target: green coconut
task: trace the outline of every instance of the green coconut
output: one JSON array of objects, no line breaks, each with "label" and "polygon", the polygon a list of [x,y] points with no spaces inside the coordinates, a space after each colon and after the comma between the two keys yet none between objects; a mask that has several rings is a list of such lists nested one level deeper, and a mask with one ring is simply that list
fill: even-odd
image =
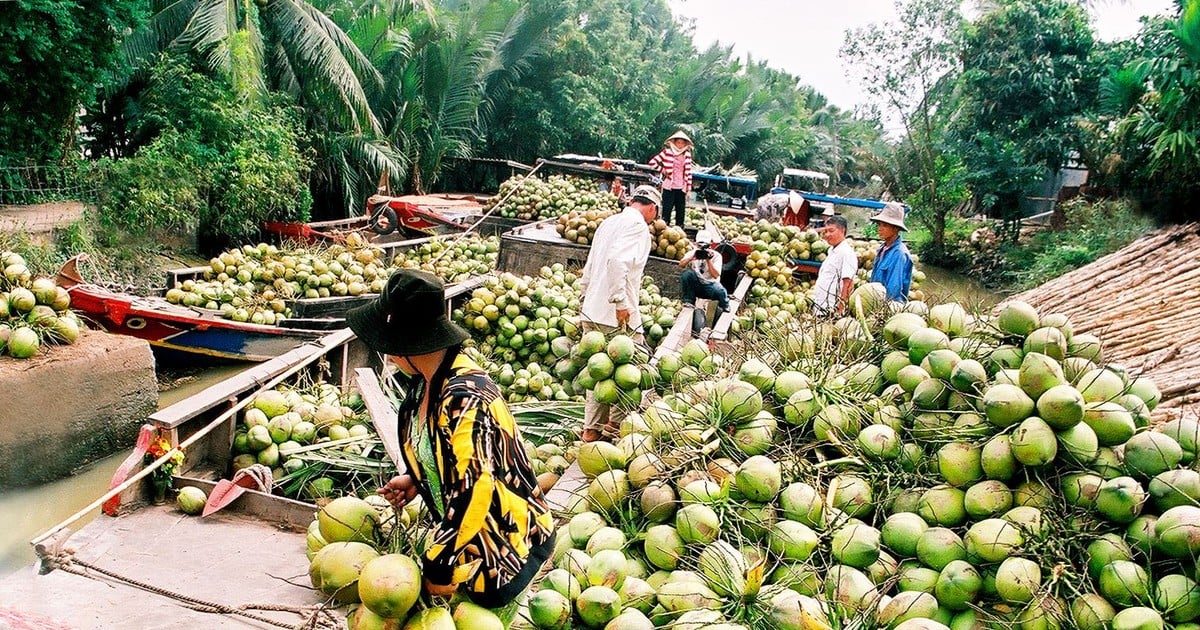
[{"label": "green coconut", "polygon": [[933,594],[940,572],[923,566],[918,562],[912,560],[901,563],[897,571],[897,589],[901,591],[925,592]]},{"label": "green coconut", "polygon": [[1081,466],[1087,466],[1096,460],[1099,453],[1099,441],[1093,429],[1088,424],[1081,422],[1072,427],[1056,433],[1060,458],[1067,462]]},{"label": "green coconut", "polygon": [[700,503],[696,503],[682,507],[675,515],[675,527],[679,535],[686,543],[695,544],[707,544],[716,540],[720,532],[721,522],[716,512],[710,506]]},{"label": "green coconut", "polygon": [[1133,436],[1137,428],[1130,412],[1117,402],[1093,402],[1086,405],[1084,415],[1084,420],[1095,432],[1101,446],[1114,446],[1123,444]]},{"label": "green coconut", "polygon": [[966,442],[951,442],[942,446],[937,453],[938,469],[943,479],[948,483],[956,487],[965,487],[982,479],[984,475],[981,463],[982,447]]},{"label": "green coconut", "polygon": [[1193,463],[1196,459],[1197,454],[1200,450],[1200,421],[1189,417],[1183,417],[1163,424],[1159,429],[1163,434],[1169,436],[1179,444],[1183,452],[1183,463]]},{"label": "green coconut", "polygon": [[926,327],[925,319],[915,313],[902,312],[894,314],[885,322],[882,333],[883,337],[888,344],[895,348],[902,349],[908,349],[908,340],[914,332]]},{"label": "green coconut", "polygon": [[917,505],[917,513],[931,526],[955,527],[961,524],[966,520],[965,501],[965,492],[952,486],[946,485],[940,485],[923,492]]},{"label": "green coconut", "polygon": [[1001,598],[1011,603],[1023,603],[1031,601],[1040,590],[1042,577],[1040,568],[1036,562],[1024,558],[1010,557],[1002,561],[996,573],[996,589]]},{"label": "green coconut", "polygon": [[863,429],[856,438],[856,442],[859,447],[868,458],[875,461],[888,461],[896,459],[901,453],[902,443],[896,430],[890,426],[879,424],[872,424]]},{"label": "green coconut", "polygon": [[1068,352],[1068,341],[1066,336],[1059,328],[1044,326],[1031,332],[1026,338],[1023,345],[1023,349],[1026,354],[1033,353],[1039,353],[1050,357],[1059,362],[1066,357]]},{"label": "green coconut", "polygon": [[850,439],[855,438],[861,429],[862,420],[859,411],[847,405],[835,404],[828,404],[813,417],[813,433],[819,440]]},{"label": "green coconut", "polygon": [[1107,368],[1103,369],[1097,368],[1080,375],[1076,385],[1086,401],[1090,403],[1105,402],[1114,402],[1126,391],[1127,387],[1123,378],[1116,371]]},{"label": "green coconut", "polygon": [[974,557],[990,563],[1002,562],[1021,549],[1025,542],[1025,536],[1020,527],[1004,519],[990,518],[975,523],[968,529],[965,540],[966,547],[969,557]]},{"label": "green coconut", "polygon": [[623,470],[628,462],[625,453],[616,445],[602,440],[582,444],[577,452],[576,461],[579,465],[581,470],[588,479],[593,479],[602,473],[611,470]]},{"label": "green coconut", "polygon": [[1124,445],[1124,462],[1127,470],[1135,477],[1146,479],[1175,468],[1183,459],[1183,452],[1178,442],[1166,435],[1155,431],[1146,431],[1133,435]]},{"label": "green coconut", "polygon": [[618,592],[624,608],[623,612],[633,609],[643,613],[649,613],[656,603],[656,590],[647,582],[637,577],[631,576],[626,578]]},{"label": "green coconut", "polygon": [[925,520],[917,514],[909,512],[898,512],[888,517],[881,528],[881,540],[888,549],[904,557],[915,557],[918,543],[921,537],[929,527]]},{"label": "green coconut", "polygon": [[917,557],[927,566],[938,571],[954,560],[965,560],[967,556],[965,544],[961,537],[952,530],[944,527],[930,527],[921,536],[917,544]]},{"label": "green coconut", "polygon": [[379,616],[385,618],[405,618],[420,595],[421,585],[421,575],[419,566],[412,558],[401,554],[386,554],[373,559],[363,566],[358,582],[358,596],[363,605]]},{"label": "green coconut", "polygon": [[1188,469],[1176,469],[1162,472],[1155,476],[1149,483],[1147,489],[1156,508],[1160,511],[1164,511],[1173,507],[1184,505],[1200,506],[1200,472]]},{"label": "green coconut", "polygon": [[802,561],[808,559],[816,549],[819,543],[819,539],[816,533],[809,527],[801,523],[785,519],[777,522],[771,527],[768,533],[768,547],[773,554],[786,560]]},{"label": "green coconut", "polygon": [[575,606],[576,613],[585,624],[594,627],[602,627],[616,617],[621,612],[621,602],[618,593],[611,588],[603,586],[593,586],[584,590],[576,601]]},{"label": "green coconut", "polygon": [[1125,532],[1125,538],[1136,549],[1141,551],[1144,555],[1149,556],[1153,553],[1155,542],[1155,529],[1158,516],[1150,514],[1142,514],[1129,523]]},{"label": "green coconut", "polygon": [[859,570],[848,566],[837,565],[828,570],[825,580],[825,595],[834,605],[849,614],[856,614],[865,610],[877,600],[878,596],[875,586],[867,576]]},{"label": "green coconut", "polygon": [[358,586],[357,582],[365,565],[372,560],[379,557],[379,553],[370,545],[360,542],[331,542],[319,550],[313,557],[310,568],[310,574],[314,585],[327,595],[331,596],[343,603],[359,602]]},{"label": "green coconut", "polygon": [[1010,435],[997,435],[984,443],[981,452],[980,463],[985,475],[988,479],[1005,481],[1013,477],[1018,467],[1018,463],[1012,452]]},{"label": "green coconut", "polygon": [[610,470],[602,473],[592,480],[588,487],[587,494],[590,503],[599,510],[606,512],[610,512],[618,508],[631,491],[631,487],[627,473],[623,470]]},{"label": "green coconut", "polygon": [[780,494],[779,501],[784,518],[804,524],[811,528],[820,528],[824,527],[823,510],[823,497],[817,490],[807,483],[799,482],[794,482],[785,487]]},{"label": "green coconut", "polygon": [[964,610],[974,604],[982,587],[982,578],[978,571],[968,562],[961,560],[955,560],[947,564],[940,572],[934,593],[939,604],[951,610]]},{"label": "green coconut", "polygon": [[1200,555],[1200,507],[1186,505],[1173,507],[1163,512],[1157,520],[1154,531],[1155,549],[1173,558],[1194,558]]},{"label": "green coconut", "polygon": [[944,332],[931,327],[925,327],[915,331],[909,336],[907,344],[910,362],[915,365],[919,365],[930,352],[937,349],[949,349],[949,338]]},{"label": "green coconut", "polygon": [[874,503],[871,485],[863,478],[853,475],[839,475],[831,482],[833,507],[841,510],[851,517],[859,517],[871,514],[874,509]]},{"label": "green coconut", "polygon": [[597,552],[592,556],[586,570],[587,586],[604,586],[615,590],[620,588],[626,577],[627,560],[621,550],[605,549]]},{"label": "green coconut", "polygon": [[1120,610],[1113,618],[1111,622],[1111,630],[1162,630],[1166,627],[1161,615],[1152,609],[1141,606],[1137,606]]},{"label": "green coconut", "polygon": [[925,370],[918,365],[908,365],[900,369],[897,373],[897,382],[905,392],[910,394],[914,393],[918,385],[932,377]]},{"label": "green coconut", "polygon": [[319,511],[317,516],[322,537],[329,542],[352,542],[373,543],[379,528],[379,514],[367,501],[350,496],[335,499],[326,505]]},{"label": "green coconut", "polygon": [[904,591],[899,593],[886,602],[881,604],[878,616],[879,623],[889,628],[893,628],[897,625],[911,619],[927,619],[936,614],[938,607],[938,601],[931,593],[912,591]]},{"label": "green coconut", "polygon": [[984,410],[989,421],[1000,427],[1007,427],[1017,423],[1031,415],[1035,408],[1035,402],[1022,388],[1008,384],[994,384],[984,392],[983,400]]},{"label": "green coconut", "polygon": [[739,550],[726,541],[719,540],[705,546],[699,555],[697,562],[697,567],[706,580],[706,584],[715,592],[720,595],[739,598],[747,593],[747,574],[749,567],[745,557]]},{"label": "green coconut", "polygon": [[968,515],[975,520],[1001,515],[1013,507],[1013,498],[1011,490],[1003,482],[996,480],[986,480],[974,484],[967,488],[964,498],[964,507]]},{"label": "green coconut", "polygon": [[1052,387],[1044,392],[1037,399],[1036,408],[1039,416],[1056,431],[1061,431],[1069,429],[1083,420],[1085,402],[1080,392],[1070,385],[1064,384]]},{"label": "green coconut", "polygon": [[909,360],[907,352],[895,350],[888,353],[882,360],[880,365],[882,374],[886,381],[890,383],[898,383],[898,376],[901,369],[912,365]]},{"label": "green coconut", "polygon": [[1098,579],[1102,569],[1117,560],[1129,561],[1133,559],[1133,551],[1120,535],[1110,533],[1101,535],[1089,544],[1086,550],[1088,574],[1094,579]]},{"label": "green coconut", "polygon": [[807,426],[824,407],[824,401],[817,393],[810,389],[804,388],[791,394],[784,406],[784,421],[796,426]]},{"label": "green coconut", "polygon": [[739,492],[749,500],[762,502],[773,500],[780,491],[782,484],[782,473],[779,464],[764,456],[757,455],[749,458],[739,467],[734,475],[734,481]]},{"label": "green coconut", "polygon": [[1151,601],[1149,576],[1141,566],[1131,561],[1123,560],[1115,560],[1103,568],[1100,572],[1098,580],[1099,592],[1112,603],[1121,606],[1133,606]]},{"label": "green coconut", "polygon": [[667,525],[656,525],[649,528],[646,532],[643,545],[646,558],[653,566],[661,569],[672,570],[676,568],[684,551],[684,542],[674,527]]},{"label": "green coconut", "polygon": [[1098,491],[1095,502],[1096,511],[1107,520],[1117,523],[1130,523],[1140,514],[1146,499],[1146,492],[1137,480],[1130,477],[1120,477],[1104,482]]},{"label": "green coconut", "polygon": [[1066,384],[1060,365],[1055,358],[1038,352],[1027,352],[1024,356],[1019,371],[1019,383],[1023,391],[1032,399],[1036,400],[1045,392],[1057,386]]},{"label": "green coconut", "polygon": [[1093,508],[1100,489],[1105,480],[1098,475],[1087,473],[1072,473],[1063,477],[1060,484],[1063,496],[1067,503],[1075,507],[1086,508]]},{"label": "green coconut", "polygon": [[979,361],[972,359],[964,359],[954,367],[950,375],[950,382],[957,391],[968,393],[977,393],[987,386],[987,373],[985,368]]},{"label": "green coconut", "polygon": [[1154,590],[1154,602],[1158,610],[1165,611],[1167,619],[1177,624],[1200,619],[1200,589],[1195,581],[1185,575],[1177,574],[1170,574],[1157,579]]},{"label": "green coconut", "polygon": [[1057,455],[1057,442],[1053,429],[1039,417],[1028,417],[1020,423],[1011,435],[1011,446],[1014,458],[1021,464],[1030,467],[1037,467],[1045,465],[1053,461]]},{"label": "green coconut", "polygon": [[528,608],[530,619],[535,627],[546,630],[563,630],[569,627],[572,613],[572,604],[570,600],[557,591],[543,587],[529,599]]},{"label": "green coconut", "polygon": [[996,326],[1001,330],[1011,335],[1024,338],[1037,328],[1039,321],[1038,314],[1035,308],[1023,301],[1015,300],[1005,304],[998,314],[996,320]]},{"label": "green coconut", "polygon": [[1079,630],[1104,630],[1108,628],[1116,612],[1110,603],[1097,593],[1086,593],[1072,601],[1070,606],[1071,618]]},{"label": "green coconut", "polygon": [[874,528],[864,524],[856,523],[851,523],[840,528],[834,532],[831,544],[831,550],[834,557],[839,563],[856,568],[865,568],[878,560],[880,553],[880,532]]},{"label": "green coconut", "polygon": [[912,394],[913,407],[926,410],[937,410],[946,408],[951,389],[944,382],[933,377],[917,384]]}]

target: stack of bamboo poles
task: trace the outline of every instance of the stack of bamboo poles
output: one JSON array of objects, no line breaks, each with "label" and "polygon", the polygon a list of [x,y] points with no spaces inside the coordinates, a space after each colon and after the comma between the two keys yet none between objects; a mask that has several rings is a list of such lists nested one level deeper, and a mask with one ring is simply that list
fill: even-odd
[{"label": "stack of bamboo poles", "polygon": [[1132,374],[1145,375],[1153,379],[1164,395],[1161,405],[1165,416],[1200,413],[1200,256],[1200,224],[1193,223],[1159,230],[1141,238],[1123,249],[1036,288],[1010,298],[1027,302],[1044,314],[1055,312],[1068,316],[1076,333],[1091,333],[1102,339],[1105,360],[1125,365]]}]

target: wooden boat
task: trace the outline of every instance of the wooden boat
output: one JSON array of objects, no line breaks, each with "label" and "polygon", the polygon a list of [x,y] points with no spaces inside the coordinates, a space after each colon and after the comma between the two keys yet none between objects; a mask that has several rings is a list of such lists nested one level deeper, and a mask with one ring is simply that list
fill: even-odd
[{"label": "wooden boat", "polygon": [[263,224],[263,231],[277,239],[295,241],[307,244],[341,242],[349,232],[359,233],[374,245],[381,246],[427,236],[447,236],[461,233],[469,229],[483,235],[497,235],[528,222],[492,215],[484,215],[479,197],[472,195],[408,195],[399,197],[374,196],[368,203],[375,205],[386,203],[394,215],[397,226],[401,228],[382,235],[372,230],[369,215],[309,223],[267,222]]},{"label": "wooden boat", "polygon": [[112,291],[84,280],[77,271],[78,256],[64,264],[55,281],[70,292],[72,309],[80,313],[90,322],[109,332],[137,337],[148,341],[160,359],[169,361],[186,357],[192,360],[200,358],[261,362],[283,354],[301,345],[323,336],[326,331],[238,322],[224,318],[215,312],[175,305],[160,297],[139,297]]},{"label": "wooden boat", "polygon": [[[394,417],[377,384],[378,357],[359,342],[348,328],[328,334],[254,366],[195,395],[148,416],[136,447],[115,475],[109,492],[31,541],[39,558],[38,570],[22,572],[0,580],[0,591],[5,593],[0,619],[21,627],[62,628],[275,627],[342,628],[345,612],[308,585],[305,531],[317,509],[316,505],[250,489],[219,512],[205,517],[185,517],[172,506],[151,504],[151,475],[173,457],[174,450],[143,466],[150,443],[161,437],[185,455],[175,474],[176,487],[195,485],[210,493],[230,467],[232,441],[242,409],[260,392],[292,380],[311,382],[318,377],[332,384],[356,383],[373,418]],[[547,496],[553,506],[562,507],[586,480],[575,465]],[[681,347],[689,337],[691,312],[683,311],[661,349]],[[735,305],[714,328],[714,335],[726,329],[753,280],[744,278],[732,298]],[[469,287],[456,285],[447,289],[447,311],[472,294]]]}]

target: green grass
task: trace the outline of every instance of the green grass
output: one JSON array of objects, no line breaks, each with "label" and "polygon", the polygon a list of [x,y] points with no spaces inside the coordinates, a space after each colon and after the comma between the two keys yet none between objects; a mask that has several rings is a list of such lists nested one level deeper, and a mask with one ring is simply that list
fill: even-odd
[{"label": "green grass", "polygon": [[929,233],[923,228],[916,226],[905,236],[911,247],[921,255],[921,260],[980,281],[990,288],[1005,293],[1017,292],[1037,286],[1092,262],[1127,245],[1155,227],[1151,219],[1141,216],[1124,200],[1105,200],[1094,202],[1074,200],[1062,205],[1066,220],[1062,228],[1041,230],[1016,242],[1009,242],[999,238],[979,244],[971,244],[971,234],[984,225],[964,219],[951,217],[947,222],[945,246],[939,250],[932,247]]}]

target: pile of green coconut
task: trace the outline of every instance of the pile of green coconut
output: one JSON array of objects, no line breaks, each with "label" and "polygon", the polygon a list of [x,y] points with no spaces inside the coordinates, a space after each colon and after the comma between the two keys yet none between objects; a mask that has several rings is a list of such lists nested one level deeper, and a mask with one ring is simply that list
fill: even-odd
[{"label": "pile of green coconut", "polygon": [[[567,502],[553,560],[509,628],[633,630],[667,628],[720,630],[853,628],[946,629],[991,628],[1111,630],[1196,629],[1200,614],[1197,560],[1200,555],[1200,423],[1189,416],[1155,424],[1151,415],[1162,396],[1152,382],[1105,360],[1100,339],[1075,332],[1067,318],[1011,301],[993,316],[973,315],[956,303],[885,305],[866,292],[856,295],[855,316],[828,323],[798,317],[743,340],[737,355],[717,355],[696,341],[656,363],[660,377],[622,424],[619,441],[581,445],[576,461],[587,482]],[[402,527],[399,515],[358,501],[360,557],[348,569],[327,550],[334,544],[320,525],[309,539],[318,587],[346,601],[361,600],[350,627],[461,628],[505,627],[485,610],[422,612],[415,595],[405,610],[373,604],[377,568],[392,554],[418,558],[430,524],[411,515]],[[419,564],[413,561],[392,577],[406,589],[419,589]],[[337,568],[339,581],[323,579]]]},{"label": "pile of green coconut", "polygon": [[0,251],[0,357],[6,356],[18,359],[27,359],[36,355],[46,346],[74,344],[85,327],[83,323],[70,309],[70,294],[50,278],[35,276],[29,269],[23,256],[13,251]]}]

